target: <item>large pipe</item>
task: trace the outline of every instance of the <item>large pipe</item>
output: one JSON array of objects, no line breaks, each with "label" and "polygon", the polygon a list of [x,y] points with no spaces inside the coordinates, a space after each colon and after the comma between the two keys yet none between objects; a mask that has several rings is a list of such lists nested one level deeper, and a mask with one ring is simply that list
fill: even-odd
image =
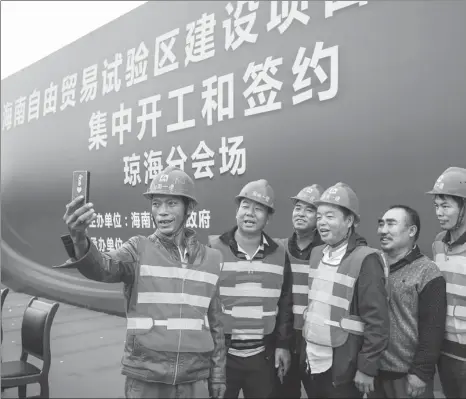
[{"label": "large pipe", "polygon": [[125,316],[125,308],[122,287],[116,284],[101,283],[86,279],[69,271],[60,271],[41,265],[26,258],[15,252],[9,245],[2,241],[1,246],[1,265],[2,283],[13,290],[30,295],[43,297],[48,299],[86,308],[97,311],[120,316]]}]

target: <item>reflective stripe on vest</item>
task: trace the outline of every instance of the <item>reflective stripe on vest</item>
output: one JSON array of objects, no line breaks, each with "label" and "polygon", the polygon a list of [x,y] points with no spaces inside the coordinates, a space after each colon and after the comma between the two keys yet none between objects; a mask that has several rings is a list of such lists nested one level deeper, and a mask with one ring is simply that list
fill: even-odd
[{"label": "reflective stripe on vest", "polygon": [[234,340],[252,340],[257,339],[257,336],[263,336],[264,334],[264,330],[262,329],[233,329],[231,339]]},{"label": "reflective stripe on vest", "polygon": [[282,277],[284,266],[282,265],[276,265],[268,263],[264,263],[263,261],[256,261],[238,260],[236,261],[225,261],[224,266],[222,270],[225,272],[232,272],[261,273],[259,272],[266,273],[276,274]]},{"label": "reflective stripe on vest", "polygon": [[229,247],[217,238],[209,237],[211,247],[220,250],[223,256],[224,264],[219,282],[219,292],[222,303],[224,328],[225,334],[242,335],[237,331],[250,331],[245,335],[251,338],[255,335],[260,336],[272,333],[275,327],[278,301],[282,291],[285,255],[285,251],[280,245],[274,253],[261,260],[246,261],[236,258]]},{"label": "reflective stripe on vest", "polygon": [[448,305],[447,308],[447,315],[452,317],[456,317],[463,320],[466,320],[466,306],[461,306],[457,305],[457,306]]},{"label": "reflective stripe on vest", "polygon": [[294,257],[289,250],[289,239],[280,239],[280,241],[286,250],[291,264],[292,278],[293,283],[292,288],[293,308],[294,320],[293,325],[294,329],[301,330],[303,326],[303,314],[304,310],[307,306],[308,298],[308,282],[309,260],[304,260]]},{"label": "reflective stripe on vest", "polygon": [[197,319],[178,318],[174,318],[163,320],[154,320],[150,318],[127,318],[127,328],[134,330],[151,330],[154,326],[159,327],[165,327],[166,330],[201,330],[205,320]]},{"label": "reflective stripe on vest", "polygon": [[140,274],[141,276],[160,277],[181,279],[195,281],[205,282],[216,286],[219,276],[218,275],[198,270],[180,268],[178,267],[166,267],[145,265],[141,265]]},{"label": "reflective stripe on vest", "polygon": [[273,311],[264,311],[263,306],[233,306],[232,310],[228,309],[224,309],[224,313],[230,315],[235,318],[263,319],[264,317],[275,316],[278,314],[277,310]]},{"label": "reflective stripe on vest", "polygon": [[455,246],[450,250],[442,240],[443,235],[439,235],[433,245],[434,260],[441,271],[446,281],[447,301],[447,313],[445,329],[449,340],[459,341],[455,334],[462,334],[466,333],[466,244]]},{"label": "reflective stripe on vest", "polygon": [[343,318],[342,318],[340,322],[338,322],[330,320],[325,320],[325,325],[330,325],[336,327],[341,328],[351,333],[362,335],[364,331],[364,323],[358,320],[352,319],[350,319],[345,317]]},{"label": "reflective stripe on vest", "polygon": [[305,260],[297,258],[290,253],[289,248],[289,239],[287,238],[282,241],[291,263],[292,277],[293,284],[292,285],[292,291],[293,305],[292,309],[294,317],[293,318],[293,327],[297,330],[302,330],[304,322],[303,315],[308,303],[308,293],[309,289],[308,284],[309,260]]},{"label": "reflective stripe on vest", "polygon": [[137,270],[136,280],[128,303],[127,322],[127,333],[137,335],[141,345],[150,350],[173,352],[207,352],[213,350],[213,342],[207,318],[207,312],[212,298],[216,292],[222,264],[221,254],[211,248],[207,248],[202,264],[183,267],[181,263],[175,262],[166,250],[156,245],[146,238],[142,238],[139,243],[140,265]]},{"label": "reflective stripe on vest", "polygon": [[[314,248],[311,254],[309,278],[309,303],[304,315],[305,321],[303,335],[307,341],[320,345],[335,347],[341,346],[346,342],[349,333],[360,335],[364,333],[364,324],[358,316],[350,315],[349,311],[353,297],[355,283],[358,277],[362,263],[365,257],[372,253],[377,253],[377,250],[366,246],[358,246],[347,256],[343,259],[339,266],[334,266],[337,268],[336,273],[329,273],[319,268],[325,245]],[[322,280],[332,282],[334,286],[331,293],[312,289],[313,280]],[[330,319],[313,311],[312,301],[324,303],[330,306]],[[313,326],[321,326],[326,325],[330,327],[330,336],[323,336],[318,334],[319,328],[313,330]]]}]

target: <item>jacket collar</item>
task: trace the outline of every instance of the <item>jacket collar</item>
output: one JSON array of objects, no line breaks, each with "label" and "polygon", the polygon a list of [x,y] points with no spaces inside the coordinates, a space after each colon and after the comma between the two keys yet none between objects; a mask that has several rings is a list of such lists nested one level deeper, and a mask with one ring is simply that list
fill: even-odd
[{"label": "jacket collar", "polygon": [[455,242],[451,242],[451,232],[449,231],[447,231],[442,240],[443,242],[449,246],[449,247],[462,245],[466,243],[466,232],[461,235]]},{"label": "jacket collar", "polygon": [[[237,225],[230,230],[221,235],[219,238],[224,244],[230,246],[228,247],[234,248],[237,252],[238,245],[235,238],[235,233],[237,229]],[[261,243],[264,247],[264,257],[276,251],[278,244],[269,236],[264,232],[262,232],[262,238]]]},{"label": "jacket collar", "polygon": [[352,252],[356,247],[361,246],[367,246],[367,241],[366,239],[355,232],[353,232],[350,236],[348,240],[348,245],[346,254],[348,254]]},{"label": "jacket collar", "polygon": [[[184,228],[181,234],[183,234],[182,241],[182,247],[180,250],[184,251],[184,255],[189,264],[194,264],[196,259],[199,256],[203,256],[202,251],[200,252],[201,246],[197,238],[196,232],[192,229],[188,228]],[[168,238],[166,239],[162,236],[154,233],[148,237],[150,241],[165,248],[171,255],[174,258],[178,261],[182,261],[179,250],[172,240]]]},{"label": "jacket collar", "polygon": [[392,273],[396,271],[413,262],[423,256],[418,246],[416,244],[414,247],[407,255],[390,266],[390,273]]},{"label": "jacket collar", "polygon": [[319,246],[324,244],[316,228],[312,240],[308,246],[302,250],[298,247],[297,242],[297,235],[295,231],[288,241],[288,249],[291,255],[299,259],[309,259],[311,251],[314,247]]},{"label": "jacket collar", "polygon": [[[353,232],[349,237],[347,243],[347,248],[345,254],[343,258],[344,259],[352,253],[356,247],[361,246],[367,246],[367,242],[366,239],[355,232]],[[324,247],[325,249],[328,245],[324,243]]]}]

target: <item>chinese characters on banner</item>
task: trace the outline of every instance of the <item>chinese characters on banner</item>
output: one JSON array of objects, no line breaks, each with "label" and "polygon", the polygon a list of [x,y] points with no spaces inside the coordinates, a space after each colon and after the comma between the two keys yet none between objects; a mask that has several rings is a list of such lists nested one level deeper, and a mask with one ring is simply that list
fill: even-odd
[{"label": "chinese characters on banner", "polygon": [[[119,212],[101,214],[97,212],[97,216],[90,226],[91,231],[90,238],[99,250],[105,252],[120,248],[124,241],[119,237],[98,237],[93,234],[97,229],[108,228],[120,229],[124,227],[130,227],[133,229],[149,229],[154,230],[156,227],[150,212],[131,212],[129,217],[123,217]],[[210,210],[203,209],[201,210],[192,212],[186,224],[187,228],[206,229],[210,229]]]},{"label": "chinese characters on banner", "polygon": [[[146,211],[144,212],[131,212],[129,217],[127,216],[123,217],[120,213],[116,212],[112,213],[97,213],[96,218],[89,227],[92,229],[96,229],[109,228],[120,229],[124,227],[128,227],[140,229],[155,229],[156,227],[150,212]],[[193,211],[188,221],[189,227],[208,229],[210,226],[210,210],[203,209],[199,211]]]},{"label": "chinese characters on banner", "polygon": [[[232,175],[241,175],[245,173],[246,169],[246,148],[243,147],[243,136],[238,136],[229,138],[222,137],[218,151],[216,150],[218,143],[213,151],[206,143],[203,139],[191,155],[187,156],[180,145],[176,146],[172,146],[168,155],[164,154],[160,151],[149,150],[142,155],[133,153],[132,155],[123,157],[123,162],[124,184],[135,186],[144,182],[147,186],[151,182],[153,178],[167,166],[176,166],[185,171],[187,162],[192,167],[194,179],[213,178],[215,162],[214,156],[217,152],[221,157],[221,164],[218,168],[220,174],[224,174],[228,172]],[[140,168],[142,163],[144,169]]]},{"label": "chinese characters on banner", "polygon": [[[309,1],[238,1],[226,3],[225,13],[218,22],[215,14],[202,13],[198,20],[189,22],[185,27],[173,29],[154,38],[154,46],[143,41],[131,49],[108,56],[102,62],[87,66],[79,73],[72,73],[55,82],[51,82],[42,93],[36,88],[14,100],[5,101],[2,105],[2,132],[13,128],[94,100],[99,96],[104,97],[120,91],[124,85],[128,88],[146,82],[150,79],[215,57],[214,30],[224,28],[224,49],[232,53],[245,43],[256,44],[259,37],[256,19],[258,11],[268,7],[267,35],[277,30],[280,35],[285,34],[293,23],[308,25],[313,17],[307,13]],[[296,105],[314,98],[323,101],[334,98],[338,91],[338,46],[317,41],[298,48],[291,72],[294,76],[292,105]],[[251,62],[246,66],[242,79],[245,86],[242,91],[245,102],[244,116],[248,116],[282,109],[279,93],[284,84],[274,77],[284,61],[282,57],[267,57],[261,61]],[[151,138],[157,136],[157,119],[161,117],[166,100],[175,102],[178,108],[177,119],[165,127],[168,133],[196,127],[196,120],[192,114],[186,120],[184,113],[184,98],[195,95],[196,85],[192,85],[169,91],[167,99],[158,94],[139,100],[140,113],[134,118],[141,126],[135,134],[140,141],[144,136],[149,121]],[[234,117],[234,73],[221,76],[212,76],[202,82],[202,116],[208,126]],[[111,114],[98,110],[90,114],[88,148],[92,151],[106,148],[110,135],[123,146],[125,133],[130,133],[133,120],[132,110],[122,103],[119,108]],[[366,5],[368,1],[324,1],[324,19],[332,18],[346,8]],[[181,40],[184,33],[184,59],[173,51],[176,40]],[[313,92],[312,84],[316,82],[330,86],[325,91]],[[326,72],[319,63],[324,58],[330,58],[330,68]],[[153,70],[148,70],[152,47],[153,49]],[[204,152],[208,155],[207,147],[204,143]]]}]

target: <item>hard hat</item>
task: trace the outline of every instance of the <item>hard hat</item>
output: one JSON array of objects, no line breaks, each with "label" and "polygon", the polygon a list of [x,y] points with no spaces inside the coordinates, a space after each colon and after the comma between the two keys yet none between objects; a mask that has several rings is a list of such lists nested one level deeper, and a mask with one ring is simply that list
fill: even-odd
[{"label": "hard hat", "polygon": [[431,191],[427,192],[427,194],[438,195],[444,195],[455,196],[463,198],[466,198],[466,169],[458,167],[448,167],[436,181],[435,185]]},{"label": "hard hat", "polygon": [[314,185],[309,186],[302,189],[296,196],[290,198],[295,202],[298,201],[302,201],[308,204],[315,206],[315,201],[317,201],[321,196],[323,191],[324,191],[322,187],[318,184],[314,184]]},{"label": "hard hat", "polygon": [[244,197],[245,198],[252,200],[268,207],[270,211],[270,213],[274,213],[274,198],[275,200],[274,192],[272,188],[266,180],[262,179],[261,180],[253,181],[248,183],[242,188],[241,192],[237,195],[235,199],[238,205]]},{"label": "hard hat", "polygon": [[360,220],[359,207],[359,201],[354,191],[347,185],[344,183],[340,182],[324,191],[320,199],[315,202],[316,206],[327,204],[336,205],[347,209],[353,213],[355,217],[355,221],[357,224]]},{"label": "hard hat", "polygon": [[149,190],[143,194],[146,198],[151,199],[152,195],[159,194],[185,197],[193,201],[195,205],[197,205],[197,201],[195,197],[194,188],[194,183],[190,176],[182,170],[174,166],[169,166],[165,169],[156,175],[152,181]]}]

